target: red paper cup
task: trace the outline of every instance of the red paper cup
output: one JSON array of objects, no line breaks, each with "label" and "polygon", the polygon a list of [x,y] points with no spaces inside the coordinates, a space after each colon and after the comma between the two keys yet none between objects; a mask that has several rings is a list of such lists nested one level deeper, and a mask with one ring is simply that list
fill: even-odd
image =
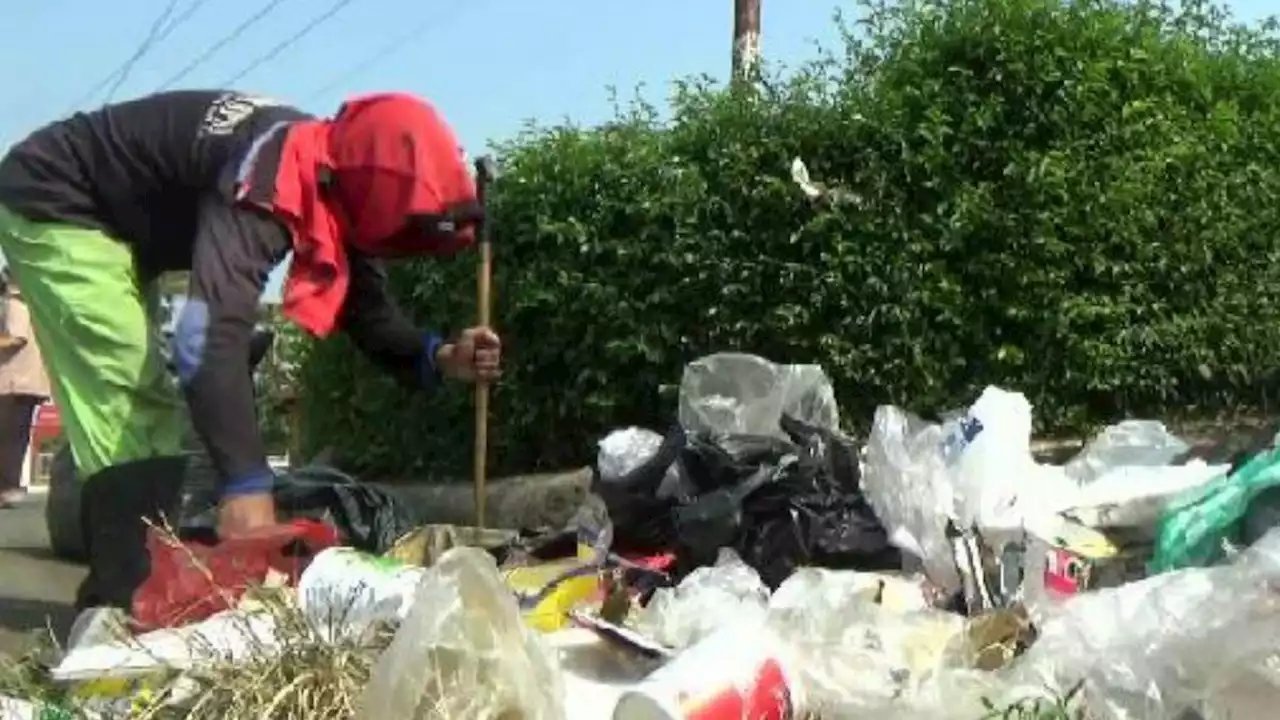
[{"label": "red paper cup", "polygon": [[774,651],[775,645],[771,637],[760,632],[757,627],[740,627],[718,630],[686,650],[647,678],[633,690],[623,693],[615,707],[612,720],[793,720],[795,713],[793,688],[783,663]]}]

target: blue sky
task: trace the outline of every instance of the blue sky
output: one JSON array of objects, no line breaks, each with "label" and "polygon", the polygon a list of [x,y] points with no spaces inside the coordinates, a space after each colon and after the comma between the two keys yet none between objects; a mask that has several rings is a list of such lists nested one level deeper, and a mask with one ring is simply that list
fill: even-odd
[{"label": "blue sky", "polygon": [[[643,83],[652,99],[661,100],[671,78],[700,73],[725,76],[730,59],[732,8],[731,0],[331,0],[177,0],[173,18],[198,4],[190,18],[138,60],[113,97],[118,99],[145,94],[158,88],[247,19],[275,3],[274,9],[175,84],[187,87],[222,87],[333,6],[342,8],[304,37],[232,83],[236,88],[268,94],[318,113],[329,113],[349,94],[379,90],[408,90],[432,99],[454,124],[468,148],[477,149],[491,139],[510,137],[529,119],[553,122],[567,117],[587,124],[609,116],[609,85],[625,92]],[[0,4],[0,23],[6,37],[0,47],[0,149],[40,124],[76,109],[96,106],[106,99],[106,89],[88,94],[132,55],[171,0],[135,0],[107,3],[90,0],[46,0]],[[853,3],[834,0],[764,0],[763,51],[771,61],[794,62],[812,56],[814,43],[834,41],[830,17],[837,7],[853,8]],[[1237,0],[1229,4],[1242,19],[1262,18],[1265,0]]]}]

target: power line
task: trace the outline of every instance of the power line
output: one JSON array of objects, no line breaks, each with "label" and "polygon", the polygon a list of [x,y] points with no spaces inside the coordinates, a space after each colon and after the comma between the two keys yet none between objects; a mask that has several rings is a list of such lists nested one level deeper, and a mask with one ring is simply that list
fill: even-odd
[{"label": "power line", "polygon": [[162,28],[173,12],[176,7],[178,0],[170,0],[163,11],[153,22],[146,36],[128,59],[72,103],[65,112],[70,113],[131,69],[133,65],[155,45]]},{"label": "power line", "polygon": [[271,0],[269,2],[235,28],[225,36],[214,43],[198,56],[158,87],[157,92],[166,90],[185,78],[223,48],[240,37],[245,32],[268,15],[286,0]]},{"label": "power line", "polygon": [[354,0],[339,0],[322,14],[317,16],[310,22],[293,35],[279,43],[266,53],[252,62],[240,71],[222,83],[220,87],[230,87],[259,67],[273,59],[285,50],[302,39],[315,29],[352,3]]},{"label": "power line", "polygon": [[457,17],[462,9],[468,6],[466,0],[461,0],[451,6],[449,11],[442,16],[434,16],[424,19],[407,32],[393,38],[346,71],[341,73],[335,78],[306,96],[304,105],[337,88],[397,53],[406,44],[417,37],[438,21],[442,25]]},{"label": "power line", "polygon": [[[191,18],[208,0],[195,0],[171,23],[166,26],[155,39],[155,44],[162,42],[178,28]],[[107,94],[107,101],[111,100],[126,80],[137,62],[146,53],[140,49],[126,64]]]}]

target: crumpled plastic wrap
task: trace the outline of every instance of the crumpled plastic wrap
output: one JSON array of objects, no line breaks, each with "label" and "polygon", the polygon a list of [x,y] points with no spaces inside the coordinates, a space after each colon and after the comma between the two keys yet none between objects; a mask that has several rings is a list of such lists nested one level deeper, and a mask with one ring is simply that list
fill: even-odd
[{"label": "crumpled plastic wrap", "polygon": [[959,656],[954,649],[962,639],[966,624],[961,616],[920,607],[896,607],[884,600],[874,576],[856,572],[807,569],[799,571],[773,594],[766,625],[788,646],[789,667],[804,699],[805,712],[818,717],[929,718],[982,717],[982,697],[994,687],[989,676],[954,666]]},{"label": "crumpled plastic wrap", "polygon": [[722,549],[715,565],[696,569],[681,581],[677,587],[658,589],[647,605],[636,614],[635,628],[651,639],[673,649],[686,649],[728,621],[763,620],[770,592],[756,571],[745,563],[732,550]]},{"label": "crumpled plastic wrap", "polygon": [[1151,420],[1126,420],[1106,428],[1091,440],[1078,455],[1069,461],[1064,468],[1068,477],[1082,485],[1086,485],[1100,479],[1109,472],[1120,467],[1157,467],[1169,465],[1190,449],[1186,443],[1171,433],[1162,422]]},{"label": "crumpled plastic wrap", "polygon": [[758,356],[734,353],[722,353],[707,356],[689,363],[684,370],[679,392],[678,417],[680,425],[691,434],[707,433],[712,435],[737,434],[769,436],[787,439],[778,422],[784,414],[816,427],[834,429],[839,428],[839,412],[832,385],[820,366],[804,364],[776,364]]},{"label": "crumpled plastic wrap", "polygon": [[563,682],[556,655],[521,619],[516,600],[504,584],[492,556],[482,549],[462,547],[447,551],[425,575],[415,595],[414,603],[387,650],[377,660],[356,717],[366,720],[401,718],[408,720],[444,720],[463,717],[484,720],[517,717],[527,720],[556,720],[563,717]]},{"label": "crumpled plastic wrap", "polygon": [[1040,639],[1003,679],[1012,687],[1048,687],[1062,693],[1083,681],[1082,696],[1093,717],[1103,720],[1175,720],[1187,708],[1219,702],[1225,692],[1255,669],[1264,667],[1280,645],[1280,530],[1274,530],[1228,565],[1182,570],[1117,587],[1085,593],[1068,600],[1040,626]]},{"label": "crumpled plastic wrap", "polygon": [[778,650],[805,713],[825,717],[882,717],[943,719],[959,705],[972,709],[972,717],[982,716],[981,698],[995,689],[991,675],[955,668],[962,656],[956,649],[967,626],[963,617],[930,609],[921,582],[893,575],[808,568],[798,570],[771,595],[751,568],[726,549],[715,566],[698,569],[674,589],[659,591],[632,623],[644,635],[674,649],[685,649],[725,627],[761,628],[758,633],[743,632],[742,643],[779,641]]}]

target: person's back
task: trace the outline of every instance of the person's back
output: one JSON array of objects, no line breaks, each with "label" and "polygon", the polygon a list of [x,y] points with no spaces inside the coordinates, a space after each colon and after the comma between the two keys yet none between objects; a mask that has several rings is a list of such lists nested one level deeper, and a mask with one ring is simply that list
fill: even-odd
[{"label": "person's back", "polygon": [[[64,429],[84,484],[80,511],[91,569],[75,600],[81,609],[104,604],[128,609],[134,591],[147,576],[146,521],[172,517],[182,489],[184,405],[218,473],[218,536],[243,537],[275,525],[274,476],[255,418],[252,377],[246,371],[261,297],[271,271],[292,253],[282,293],[283,315],[317,338],[342,330],[376,363],[411,387],[431,390],[444,377],[492,380],[499,374],[500,341],[489,327],[468,328],[453,340],[414,325],[392,302],[380,258],[453,254],[470,244],[484,211],[454,132],[430,104],[401,92],[356,97],[326,120],[243,93],[194,91],[158,94],[46,125],[11,150],[0,164],[0,249],[27,297],[51,374]],[[171,350],[178,387],[166,371],[151,295],[160,272],[190,269],[185,303],[175,323]]]},{"label": "person's back", "polygon": [[110,105],[48,124],[14,146],[0,162],[0,203],[34,222],[60,223],[98,230],[133,247],[143,276],[191,268],[191,240],[195,235],[199,199],[212,187],[221,187],[230,195],[235,179],[237,154],[242,154],[247,140],[257,137],[277,121],[308,118],[306,114],[262,97],[228,91],[175,91]]}]

